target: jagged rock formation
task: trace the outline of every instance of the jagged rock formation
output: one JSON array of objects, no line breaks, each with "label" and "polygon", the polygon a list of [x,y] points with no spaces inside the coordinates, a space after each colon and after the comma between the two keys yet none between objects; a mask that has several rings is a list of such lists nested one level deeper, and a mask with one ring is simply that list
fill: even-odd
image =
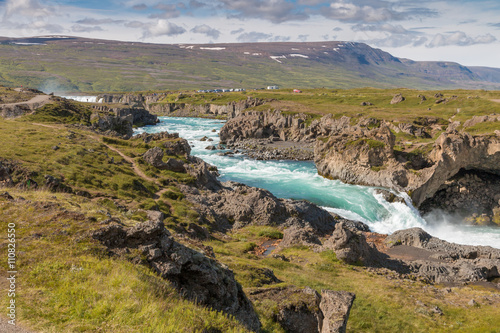
[{"label": "jagged rock formation", "polygon": [[222,105],[206,103],[208,104],[188,104],[179,102],[173,103],[148,103],[147,107],[149,111],[155,114],[163,116],[197,117],[219,117],[217,116],[232,118],[240,114],[247,109],[261,105],[266,101],[256,98],[248,97],[247,99]]},{"label": "jagged rock formation", "polygon": [[92,128],[110,135],[121,136],[128,139],[133,135],[133,126],[155,125],[158,121],[157,116],[151,114],[143,108],[118,108],[108,109],[106,108],[100,112],[95,112],[91,115],[90,120]]},{"label": "jagged rock formation", "polygon": [[139,94],[101,94],[96,97],[96,100],[105,103],[114,104],[118,103],[121,104],[125,104],[135,106],[143,106],[143,105],[157,102],[159,99],[165,96],[165,94],[151,94],[147,95]]},{"label": "jagged rock formation", "polygon": [[403,260],[411,272],[433,283],[456,282],[464,282],[487,281],[491,279],[500,277],[500,250],[485,246],[477,246],[461,245],[444,241],[430,235],[418,227],[404,230],[397,231],[386,238],[385,243],[391,248],[387,252],[393,255],[408,248],[406,252],[415,253],[413,260],[407,259]]},{"label": "jagged rock formation", "polygon": [[[432,198],[446,182],[461,170],[477,170],[500,176],[500,140],[498,136],[473,136],[466,132],[460,132],[456,130],[459,123],[451,123],[446,132],[441,134],[433,145],[429,144],[419,146],[411,152],[395,150],[395,137],[392,131],[401,132],[418,137],[429,137],[442,127],[443,119],[434,118],[418,118],[413,124],[403,123],[397,125],[371,118],[363,118],[352,124],[352,119],[345,116],[335,120],[330,114],[313,121],[303,114],[285,115],[278,111],[258,112],[250,111],[241,114],[229,120],[220,131],[221,142],[234,146],[252,148],[252,152],[261,151],[256,157],[271,155],[254,140],[259,139],[262,145],[269,145],[276,140],[301,143],[315,141],[314,160],[320,174],[329,178],[338,179],[348,183],[384,187],[409,193],[414,203],[418,207],[427,199]],[[496,116],[472,118],[466,125],[471,126],[479,122],[496,121]]]},{"label": "jagged rock formation", "polygon": [[[344,223],[338,223],[331,237],[324,241],[322,250],[333,250],[336,254],[337,258],[349,264],[362,264],[369,267],[384,268],[394,271],[401,277],[418,278],[429,283],[465,283],[481,281],[485,282],[500,277],[500,250],[485,246],[473,246],[450,243],[431,236],[420,228],[414,228],[397,231],[388,236],[375,234],[357,229]],[[374,236],[384,239],[377,244],[372,242]],[[370,236],[371,241],[367,241]]]},{"label": "jagged rock formation", "polygon": [[350,228],[344,223],[338,223],[331,237],[326,240],[323,244],[323,250],[333,250],[336,254],[336,258],[350,264],[370,264],[377,260],[379,256],[378,251],[367,243],[366,238],[362,231]]},{"label": "jagged rock formation", "polygon": [[212,181],[201,181],[202,188],[212,190],[202,192],[187,186],[182,186],[181,188],[189,201],[193,202],[202,219],[209,223],[213,223],[220,230],[227,230],[233,228],[239,228],[249,225],[269,225],[285,227],[290,227],[294,226],[313,230],[318,235],[324,235],[332,231],[336,222],[335,216],[307,201],[297,201],[277,198],[267,190],[260,189],[233,182],[216,183]]},{"label": "jagged rock formation", "polygon": [[254,302],[260,302],[264,301],[276,303],[278,309],[275,318],[286,331],[292,333],[301,333],[305,332],[312,333],[316,332],[321,333],[345,333],[350,310],[355,299],[355,295],[351,293],[343,291],[322,290],[320,295],[314,290],[308,287],[301,289],[291,286],[289,287],[284,287],[261,289],[250,291],[249,296]]},{"label": "jagged rock formation", "polygon": [[304,141],[316,137],[311,128],[311,126],[307,127],[305,122],[307,118],[306,114],[289,115],[285,115],[278,111],[259,112],[257,111],[248,111],[228,120],[221,130],[219,134],[222,143],[232,144],[245,139],[258,139],[274,137],[286,141]]},{"label": "jagged rock formation", "polygon": [[261,328],[258,317],[240,285],[236,281],[231,270],[214,260],[175,241],[171,235],[165,228],[163,222],[157,220],[142,223],[130,228],[117,224],[111,224],[92,232],[91,236],[105,245],[112,254],[119,255],[129,252],[133,249],[139,250],[139,255],[134,260],[141,263],[140,255],[147,257],[143,263],[151,267],[162,277],[172,282],[181,295],[200,304],[206,305],[214,309],[233,316],[241,322],[251,331],[257,331]]},{"label": "jagged rock formation", "polygon": [[160,170],[170,170],[176,172],[186,172],[183,162],[176,159],[170,158],[164,163],[163,160],[164,153],[162,149],[158,147],[150,148],[146,153],[143,154],[143,159],[149,164]]}]

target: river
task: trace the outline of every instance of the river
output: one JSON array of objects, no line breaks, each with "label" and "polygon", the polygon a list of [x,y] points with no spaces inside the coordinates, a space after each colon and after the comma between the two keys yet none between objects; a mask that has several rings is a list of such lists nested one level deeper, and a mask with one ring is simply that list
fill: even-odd
[{"label": "river", "polygon": [[[455,224],[452,216],[438,212],[434,212],[422,218],[417,210],[412,206],[405,194],[397,194],[406,199],[408,204],[386,202],[381,195],[375,193],[375,188],[370,187],[345,184],[339,181],[329,180],[319,176],[313,162],[287,161],[261,161],[248,158],[240,153],[233,157],[216,155],[222,151],[204,149],[210,145],[217,145],[219,141],[218,132],[225,122],[221,120],[194,118],[160,117],[161,123],[136,129],[135,134],[146,132],[151,133],[165,131],[178,132],[180,136],[188,140],[192,147],[192,154],[218,167],[221,181],[231,180],[268,190],[279,198],[306,199],[345,218],[365,222],[373,232],[391,233],[397,230],[413,227],[421,227],[432,235],[451,242],[474,245],[489,245],[500,249],[500,228],[477,226],[467,226]],[[199,141],[204,135],[214,141]]]}]

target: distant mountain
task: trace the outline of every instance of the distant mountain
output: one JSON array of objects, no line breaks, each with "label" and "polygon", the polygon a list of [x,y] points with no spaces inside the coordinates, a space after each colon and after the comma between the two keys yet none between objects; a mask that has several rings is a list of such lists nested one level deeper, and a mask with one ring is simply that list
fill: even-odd
[{"label": "distant mountain", "polygon": [[0,37],[0,84],[11,86],[26,85],[48,92],[55,91],[79,91],[83,92],[126,91],[169,89],[200,89],[234,87],[255,88],[271,85],[307,88],[319,87],[346,88],[370,86],[383,88],[402,87],[425,89],[447,88],[500,89],[500,69],[481,67],[467,67],[451,62],[423,62],[397,58],[384,51],[359,43],[334,41],[330,42],[289,43],[189,44],[153,44],[89,39],[65,36],[47,36],[43,37],[17,38]]}]

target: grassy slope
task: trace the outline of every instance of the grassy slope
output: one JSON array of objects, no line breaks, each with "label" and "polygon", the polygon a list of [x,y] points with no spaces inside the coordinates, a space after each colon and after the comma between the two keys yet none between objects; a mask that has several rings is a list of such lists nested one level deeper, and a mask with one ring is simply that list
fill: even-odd
[{"label": "grassy slope", "polygon": [[[18,261],[20,276],[18,284],[19,318],[36,330],[64,332],[103,330],[109,332],[158,332],[199,331],[212,328],[224,331],[244,331],[239,323],[220,314],[195,305],[181,299],[171,286],[144,267],[131,264],[127,260],[107,258],[103,248],[86,237],[88,231],[102,226],[100,222],[111,216],[118,218],[128,226],[146,220],[146,214],[140,209],[160,209],[167,215],[166,224],[174,231],[197,217],[189,203],[177,194],[175,182],[191,182],[191,177],[166,171],[155,173],[143,164],[138,156],[153,146],[137,141],[127,141],[103,138],[91,132],[47,121],[53,120],[53,109],[45,107],[41,112],[16,120],[0,120],[1,158],[16,163],[12,177],[16,183],[27,184],[28,177],[40,184],[37,190],[6,189],[13,197],[27,199],[14,203],[0,197],[0,219],[5,227],[10,222],[17,223]],[[50,193],[43,188],[45,173],[60,178],[75,191],[87,191],[93,198],[86,198],[72,194]],[[149,182],[135,174],[131,166],[106,145],[116,147],[137,161],[143,171],[156,179]],[[169,191],[157,199],[154,195],[160,184],[172,182]],[[4,306],[7,299],[5,295],[1,300]],[[51,110],[50,118],[43,110]],[[5,237],[0,246],[6,248]],[[2,270],[1,276],[5,277],[6,272]],[[31,121],[44,122],[39,125]],[[57,145],[60,149],[52,150]]]},{"label": "grassy slope", "polygon": [[[145,267],[133,264],[125,260],[109,258],[102,247],[95,242],[89,241],[85,236],[89,231],[100,227],[98,221],[102,219],[102,211],[110,212],[129,224],[137,222],[110,208],[109,204],[68,194],[56,194],[45,191],[22,191],[9,189],[9,193],[15,197],[24,197],[27,201],[13,203],[0,197],[0,218],[4,224],[15,222],[18,248],[18,276],[16,301],[18,306],[18,319],[37,331],[58,332],[166,332],[199,331],[206,329],[218,329],[225,332],[244,332],[241,325],[217,312],[209,310],[182,299],[168,282],[164,281]],[[1,273],[2,287],[6,287],[5,273]],[[7,297],[3,296],[1,300],[2,307],[6,307]]]}]

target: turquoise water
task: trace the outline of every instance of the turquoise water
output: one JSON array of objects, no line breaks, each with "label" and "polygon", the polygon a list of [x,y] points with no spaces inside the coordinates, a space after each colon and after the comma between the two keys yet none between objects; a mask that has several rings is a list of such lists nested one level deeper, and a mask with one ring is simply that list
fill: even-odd
[{"label": "turquoise water", "polygon": [[[136,133],[146,132],[151,133],[164,131],[177,132],[192,145],[192,154],[202,158],[207,162],[218,167],[221,181],[231,180],[266,189],[281,198],[306,199],[330,211],[349,219],[361,221],[369,225],[372,231],[383,233],[391,233],[397,230],[413,227],[421,227],[434,236],[454,242],[475,245],[488,245],[500,248],[500,228],[458,226],[453,224],[453,217],[435,212],[428,217],[422,218],[413,206],[400,203],[388,203],[381,196],[375,193],[375,188],[370,187],[345,184],[339,181],[328,180],[318,175],[313,162],[286,161],[261,161],[250,159],[241,154],[230,157],[217,155],[221,150],[205,150],[208,145],[217,145],[219,141],[218,133],[224,122],[220,120],[192,118],[160,117],[161,122],[154,126],[148,126],[137,129]],[[214,141],[199,141],[203,136],[210,137]],[[405,199],[409,204],[409,199],[403,194],[397,194]]]}]

